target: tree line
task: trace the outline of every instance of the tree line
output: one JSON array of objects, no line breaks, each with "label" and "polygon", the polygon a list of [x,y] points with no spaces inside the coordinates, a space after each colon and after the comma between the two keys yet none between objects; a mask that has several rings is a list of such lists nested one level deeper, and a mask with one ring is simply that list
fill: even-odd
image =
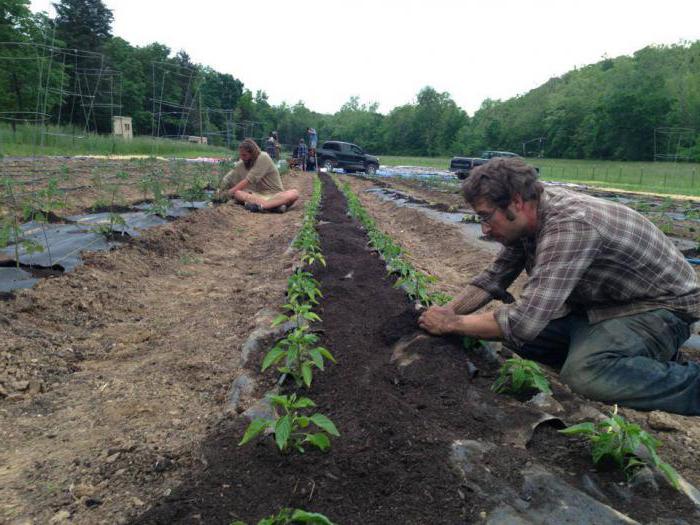
[{"label": "tree line", "polygon": [[[504,101],[486,99],[472,117],[455,103],[450,94],[425,86],[412,101],[381,114],[376,103],[363,103],[353,96],[333,115],[311,111],[304,103],[271,105],[264,90],[253,92],[232,75],[192,62],[185,50],[174,53],[160,42],[138,47],[111,34],[112,12],[99,0],[60,0],[54,4],[57,14],[53,19],[42,13],[31,13],[29,0],[0,0],[0,118],[13,123],[28,121],[77,126],[104,133],[111,131],[111,114],[132,116],[135,134],[169,136],[207,134],[214,144],[232,144],[247,135],[260,139],[276,129],[283,143],[295,144],[309,126],[316,128],[322,140],[330,138],[354,142],[377,154],[429,156],[476,155],[488,148],[556,158],[584,158],[634,160],[652,160],[654,152],[679,153],[700,161],[700,41],[664,46],[649,46],[629,56],[603,58],[600,62],[573,70],[526,93]],[[685,128],[687,133],[655,134],[659,128]],[[82,50],[78,53],[57,54],[46,49]],[[85,111],[86,100],[96,102],[90,114]],[[50,59],[51,68],[36,67]]]}]

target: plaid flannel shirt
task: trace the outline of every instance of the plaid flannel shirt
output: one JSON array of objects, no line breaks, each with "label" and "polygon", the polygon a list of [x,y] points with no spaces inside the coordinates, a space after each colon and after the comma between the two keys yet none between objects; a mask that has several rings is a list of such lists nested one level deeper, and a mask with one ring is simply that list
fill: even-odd
[{"label": "plaid flannel shirt", "polygon": [[[469,283],[486,291],[490,296],[508,303],[495,310],[494,314],[507,342],[517,347],[536,338],[549,322],[573,312],[585,313],[591,323],[665,307],[689,320],[700,319],[700,292],[695,272],[672,242],[646,218],[626,206],[560,188],[548,188],[542,194],[538,209],[538,228],[533,238],[524,239],[517,245],[504,247],[494,262]],[[521,295],[516,302],[506,290],[524,268],[529,278]]]},{"label": "plaid flannel shirt", "polygon": [[304,144],[299,144],[297,147],[297,158],[301,159],[305,159],[307,157],[308,153],[308,149],[306,145]]}]

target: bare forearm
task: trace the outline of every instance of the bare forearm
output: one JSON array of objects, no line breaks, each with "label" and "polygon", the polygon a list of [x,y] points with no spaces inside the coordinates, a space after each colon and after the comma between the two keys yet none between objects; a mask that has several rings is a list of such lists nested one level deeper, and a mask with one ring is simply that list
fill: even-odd
[{"label": "bare forearm", "polygon": [[493,312],[486,312],[486,313],[466,315],[457,315],[451,320],[448,332],[482,339],[495,340],[502,339],[503,333],[494,316]]},{"label": "bare forearm", "polygon": [[434,335],[456,334],[485,339],[502,339],[503,334],[498,324],[495,319],[493,312],[467,315],[457,315],[448,307],[432,306],[420,315],[418,323],[421,328]]},{"label": "bare forearm", "polygon": [[248,183],[247,179],[243,179],[230,189],[228,192],[230,196],[233,196],[235,192],[243,190],[247,188],[248,184]]}]

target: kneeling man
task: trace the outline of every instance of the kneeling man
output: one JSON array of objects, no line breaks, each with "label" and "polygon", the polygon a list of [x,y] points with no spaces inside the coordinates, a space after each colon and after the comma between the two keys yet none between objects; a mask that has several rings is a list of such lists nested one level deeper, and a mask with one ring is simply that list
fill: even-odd
[{"label": "kneeling man", "polygon": [[[700,415],[700,363],[677,363],[678,349],[689,337],[689,324],[700,318],[700,291],[694,270],[670,240],[646,218],[626,206],[560,188],[545,188],[537,179],[536,170],[519,159],[495,159],[473,170],[463,186],[464,197],[481,219],[482,232],[505,246],[497,257],[482,273],[473,278],[464,293],[444,307],[432,307],[422,314],[418,325],[432,334],[456,333],[486,339],[501,340],[520,355],[561,369],[561,377],[575,392],[596,400],[619,404],[642,410],[660,410],[689,415]],[[506,290],[524,269],[529,276],[524,289],[516,301]],[[489,313],[473,313],[495,298],[506,304]]]},{"label": "kneeling man", "polygon": [[299,194],[296,189],[284,190],[279,172],[274,162],[267,153],[262,152],[253,139],[244,139],[239,146],[239,160],[234,167],[223,179],[221,185],[221,191],[226,195],[245,205],[250,211],[271,211],[284,212],[298,200]]}]

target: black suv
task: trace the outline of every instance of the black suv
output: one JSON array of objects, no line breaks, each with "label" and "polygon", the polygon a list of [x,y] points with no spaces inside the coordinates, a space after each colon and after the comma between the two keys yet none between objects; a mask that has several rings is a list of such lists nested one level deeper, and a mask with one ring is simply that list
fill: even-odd
[{"label": "black suv", "polygon": [[320,166],[325,168],[329,171],[335,168],[343,168],[347,173],[360,172],[365,172],[369,175],[374,175],[379,166],[379,160],[377,157],[367,154],[358,146],[351,143],[336,141],[326,141],[320,145],[316,152],[318,160]]}]

